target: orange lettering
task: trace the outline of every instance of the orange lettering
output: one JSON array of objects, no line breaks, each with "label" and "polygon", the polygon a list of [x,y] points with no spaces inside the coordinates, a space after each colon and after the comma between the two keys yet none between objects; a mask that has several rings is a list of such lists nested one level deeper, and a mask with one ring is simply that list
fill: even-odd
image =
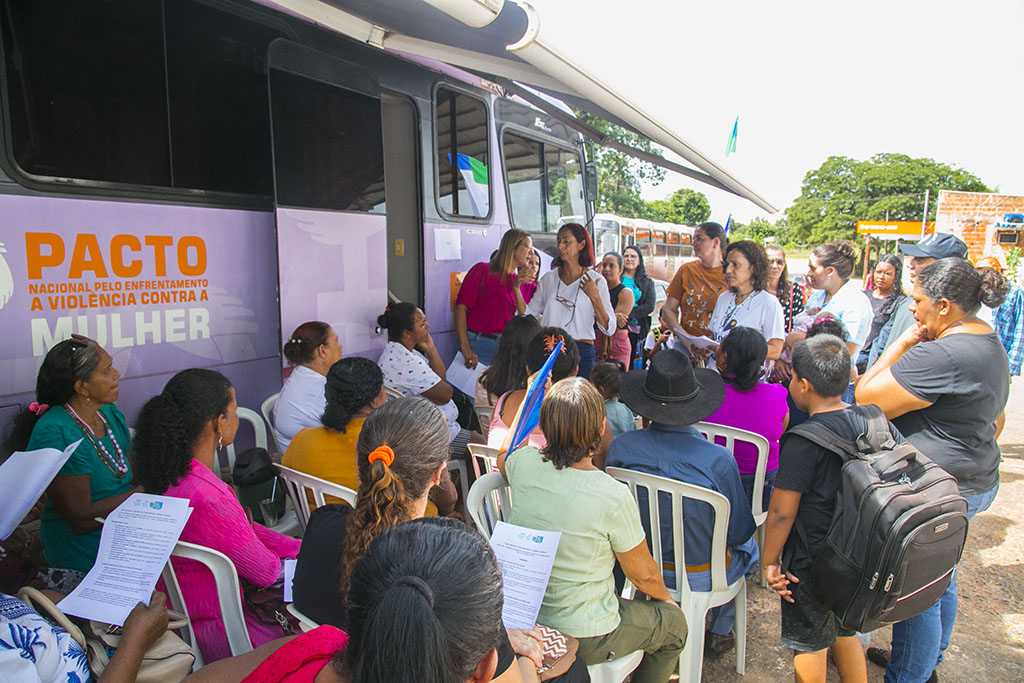
[{"label": "orange lettering", "polygon": [[68,279],[78,279],[82,277],[82,273],[87,270],[92,271],[97,277],[106,278],[108,275],[95,234],[79,234],[76,239],[68,275]]},{"label": "orange lettering", "polygon": [[167,275],[166,262],[166,247],[170,246],[173,242],[173,238],[169,236],[145,236],[145,244],[154,248],[155,267],[155,275],[159,277],[163,277]]},{"label": "orange lettering", "polygon": [[[178,264],[181,274],[185,276],[198,276],[205,273],[207,263],[206,254],[205,242],[197,236],[185,236],[178,241],[177,250]],[[195,265],[190,264],[188,258],[188,251],[189,247],[194,247],[196,254],[196,261]]]},{"label": "orange lettering", "polygon": [[142,246],[137,236],[125,234],[114,235],[111,241],[111,268],[116,276],[124,278],[138,277],[142,270],[142,259],[131,259],[127,264],[124,260],[124,250],[126,246],[132,252],[141,252]]},{"label": "orange lettering", "polygon": [[[45,233],[25,232],[27,273],[30,280],[37,280],[42,278],[42,268],[57,267],[64,262],[65,250],[63,241],[59,235],[52,233]],[[41,248],[45,245],[50,247],[48,254],[43,254]]]}]

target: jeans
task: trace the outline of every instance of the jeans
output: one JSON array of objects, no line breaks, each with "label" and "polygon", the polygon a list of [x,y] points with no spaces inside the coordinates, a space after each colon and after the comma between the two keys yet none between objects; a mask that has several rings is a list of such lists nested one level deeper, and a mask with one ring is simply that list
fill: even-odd
[{"label": "jeans", "polygon": [[[884,681],[888,683],[918,683],[926,681],[941,661],[943,653],[949,645],[957,613],[958,604],[956,576],[955,570],[950,585],[939,601],[920,614],[908,620],[892,625],[892,649],[890,661],[886,669]],[[976,514],[985,510],[991,505],[998,491],[998,485],[990,491],[980,494],[965,496],[968,504],[967,516],[970,521]]]},{"label": "jeans", "polygon": [[482,336],[480,333],[467,330],[468,339],[470,347],[477,355],[479,365],[490,365],[499,347],[499,341]]},{"label": "jeans", "polygon": [[590,343],[577,342],[577,347],[580,357],[577,376],[585,379],[589,379],[589,375],[595,364],[596,357],[596,353],[594,344]]},{"label": "jeans", "polygon": [[[777,473],[777,469],[765,473],[762,501],[763,503],[762,511],[767,512]],[[748,500],[753,501],[753,490],[755,474],[741,474],[740,476],[743,489]]]}]

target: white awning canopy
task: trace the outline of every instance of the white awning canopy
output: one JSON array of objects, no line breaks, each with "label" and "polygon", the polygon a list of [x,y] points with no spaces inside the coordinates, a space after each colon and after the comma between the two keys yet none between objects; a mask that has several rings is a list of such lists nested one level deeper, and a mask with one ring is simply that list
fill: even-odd
[{"label": "white awning canopy", "polygon": [[545,32],[538,12],[523,0],[291,0],[255,0],[267,5],[379,48],[425,57],[475,72],[499,83],[519,82],[546,93],[580,109],[641,134],[679,155],[697,170],[628,148],[622,150],[743,197],[770,213],[778,211],[775,206],[645,110],[642,103],[622,96],[616,87],[583,62],[569,58],[559,47],[559,41],[579,39],[575,36],[560,36]]}]

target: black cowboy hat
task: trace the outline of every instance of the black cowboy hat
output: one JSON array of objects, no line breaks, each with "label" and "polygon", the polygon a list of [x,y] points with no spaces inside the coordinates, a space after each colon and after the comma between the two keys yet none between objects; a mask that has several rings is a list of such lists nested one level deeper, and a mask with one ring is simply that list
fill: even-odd
[{"label": "black cowboy hat", "polygon": [[633,411],[655,422],[672,425],[690,425],[707,418],[721,405],[724,399],[724,382],[719,374],[709,369],[694,369],[686,355],[674,349],[659,351],[652,359],[649,370],[632,370],[622,378],[620,389],[621,400]]}]

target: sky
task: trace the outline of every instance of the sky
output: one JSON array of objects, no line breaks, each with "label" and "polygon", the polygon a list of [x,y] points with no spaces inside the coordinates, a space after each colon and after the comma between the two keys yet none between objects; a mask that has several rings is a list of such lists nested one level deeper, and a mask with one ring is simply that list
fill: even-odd
[{"label": "sky", "polygon": [[[581,37],[568,50],[594,67],[610,85],[663,122],[782,210],[799,195],[803,177],[832,154],[864,159],[882,151],[931,158],[971,172],[1002,194],[1024,194],[1024,0],[929,1],[867,0],[846,4],[799,0],[712,0],[528,0],[539,12],[543,28]],[[712,206],[712,219],[724,222],[728,214],[745,223],[757,216],[779,219],[746,200],[670,172],[660,186],[643,188],[644,199],[660,199],[685,186],[705,192]],[[735,117],[740,117],[737,151],[727,158],[724,152]]]}]

